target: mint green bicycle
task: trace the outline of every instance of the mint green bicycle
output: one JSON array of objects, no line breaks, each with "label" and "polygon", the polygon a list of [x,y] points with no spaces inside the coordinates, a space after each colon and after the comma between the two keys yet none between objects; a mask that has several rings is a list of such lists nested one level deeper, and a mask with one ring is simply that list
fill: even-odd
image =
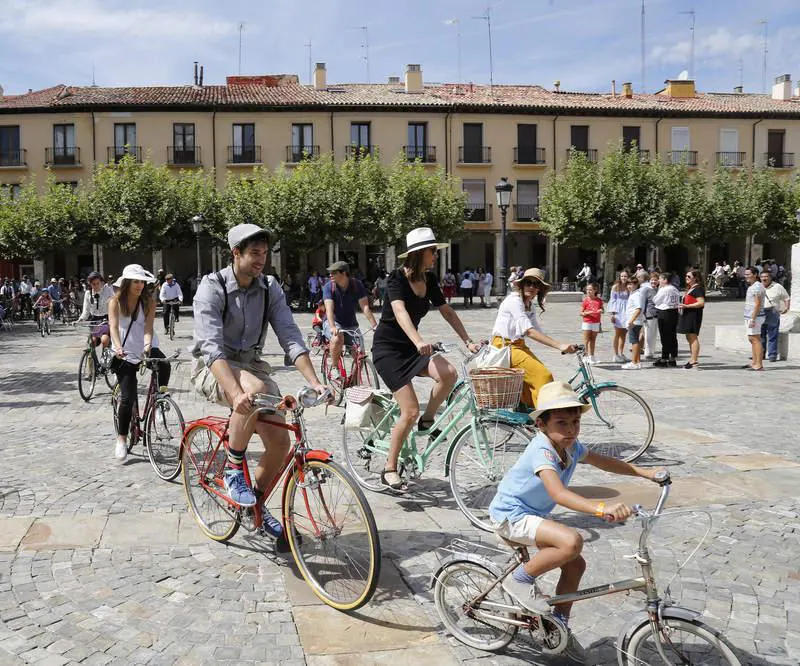
[{"label": "mint green bicycle", "polygon": [[[499,482],[525,449],[531,437],[522,424],[528,420],[527,416],[503,409],[487,410],[478,408],[471,389],[461,391],[437,417],[430,429],[442,431],[435,438],[412,431],[404,443],[398,458],[398,472],[406,483],[421,477],[436,450],[448,442],[444,465],[444,475],[448,478],[453,495],[459,508],[473,525],[485,530],[491,530],[487,509]],[[376,492],[391,491],[379,481],[390,447],[390,432],[400,414],[400,407],[387,392],[375,392],[372,399],[372,412],[366,425],[344,428],[343,445],[344,457],[349,470],[363,488]],[[465,357],[462,363],[462,373],[468,378],[466,366],[479,352]],[[440,343],[433,347],[438,354],[449,350]],[[462,419],[466,419],[466,425],[459,424]]]}]

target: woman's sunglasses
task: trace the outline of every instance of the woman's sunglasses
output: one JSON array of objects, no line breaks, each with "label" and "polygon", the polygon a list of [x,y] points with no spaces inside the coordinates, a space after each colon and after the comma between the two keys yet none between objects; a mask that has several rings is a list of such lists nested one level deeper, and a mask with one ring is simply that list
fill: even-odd
[{"label": "woman's sunglasses", "polygon": [[537,280],[533,280],[527,279],[522,281],[521,285],[524,287],[532,287],[541,288],[541,284],[542,283]]}]

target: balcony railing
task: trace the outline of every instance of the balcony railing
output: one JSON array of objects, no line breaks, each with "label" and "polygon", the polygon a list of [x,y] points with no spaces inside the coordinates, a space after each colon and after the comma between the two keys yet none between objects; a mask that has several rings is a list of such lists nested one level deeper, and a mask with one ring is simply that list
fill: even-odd
[{"label": "balcony railing", "polygon": [[636,151],[639,155],[639,160],[641,164],[650,164],[650,149],[637,149]]},{"label": "balcony railing", "polygon": [[413,161],[418,160],[424,163],[434,163],[437,161],[436,154],[436,146],[420,146],[403,146],[407,161]]},{"label": "balcony railing", "polygon": [[174,166],[201,166],[202,164],[200,147],[189,148],[183,147],[167,146],[168,156],[168,164]]},{"label": "balcony railing", "polygon": [[697,151],[689,150],[682,150],[680,151],[667,151],[667,162],[674,165],[683,164],[690,167],[697,167]]},{"label": "balcony railing", "polygon": [[369,155],[377,156],[378,152],[378,146],[372,144],[364,145],[350,144],[345,147],[345,155],[347,159],[357,159]]},{"label": "balcony railing", "polygon": [[490,221],[492,218],[492,205],[487,203],[469,203],[465,205],[464,220],[471,222],[479,222]]},{"label": "balcony railing", "polygon": [[320,153],[320,147],[317,145],[290,145],[286,147],[286,163],[298,163],[304,160],[318,157]]},{"label": "balcony railing", "polygon": [[717,166],[738,168],[743,166],[745,158],[745,152],[716,152],[716,162]]},{"label": "balcony railing", "polygon": [[523,147],[514,147],[514,163],[524,165],[545,165],[545,148],[539,147]]},{"label": "balcony railing", "polygon": [[2,149],[0,152],[0,167],[19,167],[26,166],[26,149]]},{"label": "balcony railing", "polygon": [[768,152],[764,154],[764,161],[767,167],[780,169],[785,168],[794,168],[794,153]]},{"label": "balcony railing", "polygon": [[236,145],[234,146],[228,146],[227,164],[259,164],[262,162],[261,155],[261,145]]},{"label": "balcony railing", "polygon": [[142,158],[142,148],[139,146],[134,146],[127,145],[123,146],[111,146],[107,148],[108,156],[108,163],[119,163],[125,155],[131,155],[135,161],[140,162]]},{"label": "balcony railing", "polygon": [[514,207],[514,219],[517,221],[533,221],[539,219],[539,208],[538,204],[516,204]]},{"label": "balcony railing", "polygon": [[46,159],[45,163],[49,166],[73,166],[80,165],[80,148],[73,146],[55,146],[46,148],[45,147]]},{"label": "balcony railing", "polygon": [[570,155],[573,152],[577,153],[581,153],[585,155],[587,160],[592,163],[596,163],[598,159],[598,153],[597,149],[584,149],[570,148],[566,150],[568,160]]},{"label": "balcony railing", "polygon": [[459,146],[458,153],[458,162],[462,164],[487,164],[491,163],[491,147],[485,146]]}]

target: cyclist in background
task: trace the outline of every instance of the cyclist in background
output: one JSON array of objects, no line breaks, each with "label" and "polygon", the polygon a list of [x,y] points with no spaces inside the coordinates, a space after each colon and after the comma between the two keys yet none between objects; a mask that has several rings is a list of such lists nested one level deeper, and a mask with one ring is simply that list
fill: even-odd
[{"label": "cyclist in background", "polygon": [[176,324],[179,320],[179,312],[180,306],[183,302],[183,294],[180,286],[175,279],[173,274],[171,273],[165,275],[164,281],[160,288],[159,299],[163,306],[163,319],[165,334],[169,334],[169,328],[170,310],[174,311]]},{"label": "cyclist in background", "polygon": [[50,293],[48,290],[42,290],[39,294],[33,306],[34,314],[34,319],[38,325],[39,317],[43,314],[46,316],[53,314],[53,307],[54,303]]},{"label": "cyclist in background", "polygon": [[108,305],[110,300],[114,295],[114,289],[105,283],[101,274],[94,270],[88,275],[87,280],[89,287],[84,293],[82,313],[73,325],[83,321],[97,324],[91,331],[94,345],[102,344],[103,347],[108,347],[110,343],[109,326],[107,321],[108,315]]},{"label": "cyclist in background", "polygon": [[323,286],[323,297],[325,306],[326,318],[323,323],[323,333],[330,344],[331,372],[339,372],[339,362],[345,342],[349,347],[354,342],[352,334],[339,332],[341,328],[353,329],[358,327],[356,307],[360,308],[369,321],[372,329],[376,328],[377,322],[369,307],[368,292],[361,281],[350,276],[349,265],[343,261],[337,261],[327,268],[331,279]]}]

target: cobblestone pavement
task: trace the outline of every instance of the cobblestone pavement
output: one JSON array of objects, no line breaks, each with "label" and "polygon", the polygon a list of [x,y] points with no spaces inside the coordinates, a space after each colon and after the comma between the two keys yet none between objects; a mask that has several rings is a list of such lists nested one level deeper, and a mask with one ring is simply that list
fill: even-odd
[{"label": "cobblestone pavement", "polygon": [[[469,649],[444,634],[433,607],[429,580],[437,564],[435,550],[457,537],[492,544],[491,539],[468,526],[452,499],[437,459],[411,496],[400,499],[368,492],[381,533],[384,560],[381,583],[372,604],[349,616],[321,605],[298,576],[290,559],[275,554],[266,541],[239,535],[228,545],[205,540],[188,514],[181,484],[158,481],[139,447],[124,466],[113,461],[113,430],[108,390],[102,383],[90,404],[82,402],[75,387],[82,335],[60,326],[44,341],[26,324],[0,336],[0,654],[0,664],[210,663],[351,664],[411,663],[418,664],[558,664],[521,636],[500,656]],[[790,363],[770,364],[764,374],[741,371],[745,357],[713,350],[713,324],[740,322],[740,303],[713,303],[706,309],[700,369],[626,372],[607,364],[594,370],[598,379],[614,379],[643,393],[656,416],[656,440],[642,463],[668,466],[676,479],[671,504],[711,512],[714,527],[702,550],[675,581],[675,596],[729,636],[744,664],[797,664],[800,660],[800,567],[797,556],[800,534],[800,440],[798,432],[800,370]],[[594,519],[565,514],[563,519],[584,534],[588,586],[634,575],[629,555],[639,534],[634,525],[608,526]],[[577,605],[572,628],[589,651],[591,664],[616,664],[615,639],[627,616],[641,606],[641,598],[612,596]],[[678,557],[687,555],[703,530],[695,514],[668,520],[654,537],[660,545],[659,579],[666,578]],[[314,443],[335,452],[341,450],[340,410],[306,412]],[[551,304],[542,318],[543,327],[559,339],[577,339],[577,304]],[[651,485],[579,469],[575,484],[627,495],[649,490]],[[222,411],[193,397],[185,365],[175,372],[171,388],[187,419]],[[473,337],[488,335],[495,311],[477,309],[460,311]],[[301,387],[299,372],[282,367],[282,354],[271,353],[279,383],[286,392]],[[422,327],[428,339],[455,340],[439,316],[432,313]],[[575,361],[546,349],[541,356],[558,377],[566,377]],[[189,341],[191,318],[180,321],[176,342],[162,345],[167,352]],[[600,337],[601,358],[609,358],[609,335]],[[311,316],[298,315],[298,322],[307,330]],[[275,336],[269,336],[268,351],[276,352]]]}]

